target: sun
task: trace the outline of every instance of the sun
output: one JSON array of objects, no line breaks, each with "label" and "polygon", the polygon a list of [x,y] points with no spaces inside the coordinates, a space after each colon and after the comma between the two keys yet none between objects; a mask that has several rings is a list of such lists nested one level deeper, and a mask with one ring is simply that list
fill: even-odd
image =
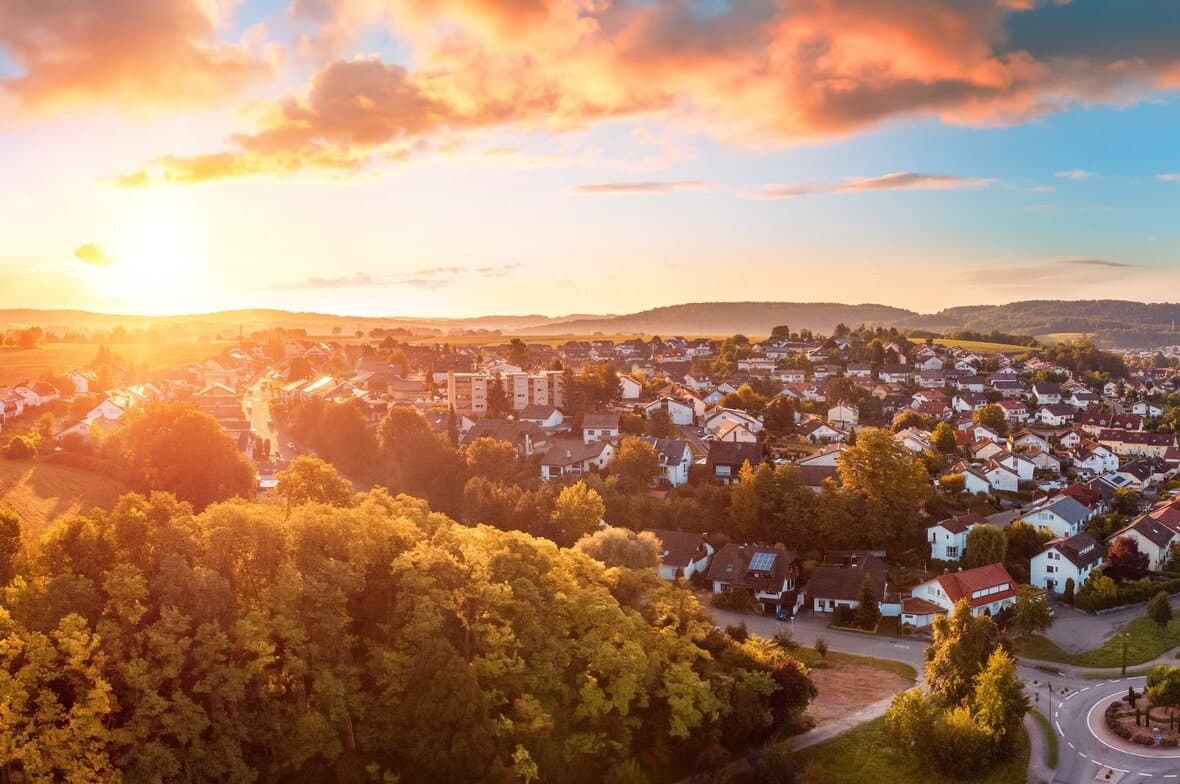
[{"label": "sun", "polygon": [[209,286],[208,275],[207,235],[194,214],[183,205],[162,201],[138,205],[120,224],[120,233],[109,251],[114,263],[98,271],[97,293],[134,313],[155,314],[190,312],[201,309],[203,295]]}]

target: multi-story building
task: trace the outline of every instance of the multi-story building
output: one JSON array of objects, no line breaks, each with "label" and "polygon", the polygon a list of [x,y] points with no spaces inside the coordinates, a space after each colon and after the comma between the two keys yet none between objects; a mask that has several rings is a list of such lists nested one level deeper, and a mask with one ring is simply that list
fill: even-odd
[{"label": "multi-story building", "polygon": [[448,404],[457,414],[469,414],[481,416],[487,413],[488,401],[488,387],[490,380],[486,373],[448,372],[447,381]]}]

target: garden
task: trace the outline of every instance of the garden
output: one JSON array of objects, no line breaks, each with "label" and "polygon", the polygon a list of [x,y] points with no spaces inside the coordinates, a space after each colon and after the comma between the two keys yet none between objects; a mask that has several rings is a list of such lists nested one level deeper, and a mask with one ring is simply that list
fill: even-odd
[{"label": "garden", "polygon": [[1137,745],[1173,748],[1180,746],[1180,667],[1164,665],[1154,668],[1148,677],[1147,686],[1143,693],[1136,693],[1133,687],[1129,689],[1126,697],[1108,705],[1104,715],[1106,725],[1112,732],[1125,740]]}]

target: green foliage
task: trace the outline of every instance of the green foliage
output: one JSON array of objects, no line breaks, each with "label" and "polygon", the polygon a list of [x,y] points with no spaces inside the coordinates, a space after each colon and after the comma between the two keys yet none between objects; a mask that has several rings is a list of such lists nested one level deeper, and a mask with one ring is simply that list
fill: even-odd
[{"label": "green foliage", "polygon": [[855,613],[855,621],[860,628],[868,630],[876,628],[881,616],[879,602],[881,598],[877,594],[867,574],[862,581],[859,596],[859,603]]},{"label": "green foliage", "polygon": [[938,451],[944,454],[951,454],[956,452],[958,448],[957,441],[953,430],[949,424],[943,421],[939,421],[931,432],[931,439],[934,446]]},{"label": "green foliage", "polygon": [[6,585],[16,574],[16,560],[21,550],[21,526],[20,519],[13,513],[4,509],[0,509],[0,587]]},{"label": "green foliage", "polygon": [[1161,590],[1152,597],[1148,602],[1146,607],[1147,611],[1147,616],[1160,627],[1166,627],[1172,619],[1173,615],[1172,609],[1170,603],[1170,598],[1166,592]]},{"label": "green foliage", "polygon": [[5,451],[5,458],[12,460],[29,460],[36,456],[36,445],[33,439],[27,436],[15,436],[9,441]]},{"label": "green foliage", "polygon": [[919,513],[931,490],[928,473],[921,461],[912,452],[896,442],[887,430],[868,428],[859,433],[858,443],[842,451],[838,465],[839,474],[848,493],[859,503],[865,528],[862,532],[862,546],[886,545],[894,547],[924,539],[925,524]]},{"label": "green foliage", "polygon": [[968,531],[966,539],[966,547],[962,562],[963,567],[968,569],[995,563],[1004,563],[1007,547],[1007,538],[1003,530],[990,525],[976,525]]},{"label": "green foliage", "polygon": [[1114,539],[1109,546],[1107,553],[1107,565],[1104,571],[1108,576],[1117,581],[1136,580],[1145,576],[1148,570],[1148,556],[1140,551],[1135,540],[1127,536],[1121,536]]},{"label": "green foliage", "polygon": [[601,496],[584,481],[580,481],[573,485],[563,488],[556,501],[550,519],[552,526],[552,538],[560,544],[571,545],[584,536],[590,535],[597,530],[605,512],[605,506]]},{"label": "green foliage", "polygon": [[1075,582],[1073,578],[1068,578],[1066,581],[1063,592],[1063,600],[1069,604],[1073,604],[1075,597]]},{"label": "green foliage", "polygon": [[289,506],[296,506],[308,503],[320,503],[338,506],[348,506],[352,503],[354,489],[352,483],[341,477],[332,465],[314,457],[304,455],[298,457],[276,475],[277,483],[277,492]]},{"label": "green foliage", "polygon": [[123,425],[106,439],[102,450],[131,488],[144,492],[168,491],[200,510],[211,504],[235,497],[252,498],[256,490],[257,480],[254,466],[225,433],[214,419],[187,403],[151,404],[127,414],[122,420]]},{"label": "green foliage", "polygon": [[658,454],[651,443],[633,438],[623,440],[611,465],[611,472],[618,476],[620,489],[629,492],[641,492],[651,485],[661,473]]},{"label": "green foliage", "polygon": [[972,420],[987,427],[1001,435],[1007,433],[1007,424],[1003,410],[998,404],[990,403],[972,413]]},{"label": "green foliage", "polygon": [[0,773],[8,781],[354,781],[366,775],[407,784],[438,782],[640,781],[647,767],[688,775],[702,750],[725,740],[737,752],[800,715],[814,694],[806,669],[775,644],[754,638],[739,643],[719,634],[693,594],[646,571],[612,570],[582,554],[518,532],[457,525],[418,500],[377,490],[359,496],[351,506],[304,505],[285,510],[241,501],[212,505],[199,514],[169,495],[126,496],[110,511],[60,519],[35,550],[34,578],[16,578],[0,595]]},{"label": "green foliage", "polygon": [[1029,585],[1022,585],[1010,617],[1009,626],[1023,636],[1027,637],[1033,634],[1042,632],[1050,627],[1053,620],[1047,596],[1044,592]]},{"label": "green foliage", "polygon": [[998,632],[991,618],[984,615],[973,617],[968,601],[959,600],[950,615],[936,617],[932,623],[933,637],[925,652],[925,678],[931,692],[947,705],[961,705],[971,697],[975,679],[984,668],[998,641]]},{"label": "green foliage", "polygon": [[517,451],[511,443],[484,436],[472,442],[466,447],[466,461],[469,474],[474,477],[482,477],[494,482],[509,483],[518,479],[519,473],[517,469]]},{"label": "green foliage", "polygon": [[1180,707],[1180,667],[1169,665],[1158,665],[1152,669],[1148,676],[1145,693],[1152,706]]},{"label": "green foliage", "polygon": [[608,566],[624,567],[632,569],[653,569],[659,565],[662,548],[658,539],[650,532],[637,533],[624,528],[612,527],[597,531],[578,540],[574,549],[584,553]]}]

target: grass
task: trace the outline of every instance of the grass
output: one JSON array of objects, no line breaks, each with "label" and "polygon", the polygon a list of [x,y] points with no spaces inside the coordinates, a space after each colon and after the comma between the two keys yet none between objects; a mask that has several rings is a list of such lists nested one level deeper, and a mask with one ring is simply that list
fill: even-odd
[{"label": "grass", "polygon": [[869,666],[894,673],[912,681],[917,680],[917,673],[913,667],[903,662],[859,655],[839,652],[829,650],[826,657],[821,657],[814,649],[803,646],[797,646],[789,653],[794,657],[811,668],[825,668],[843,664],[856,664]]},{"label": "grass", "polygon": [[95,507],[110,508],[126,488],[117,480],[79,469],[37,462],[0,459],[0,508],[14,512],[22,521],[22,534],[27,543],[39,537],[53,520],[64,515],[88,512]]},{"label": "grass", "polygon": [[1056,769],[1058,764],[1059,752],[1059,740],[1050,723],[1048,718],[1036,709],[1032,709],[1028,713],[1041,728],[1046,738],[1047,746],[1046,764],[1052,769]]},{"label": "grass", "polygon": [[1086,337],[1086,333],[1076,332],[1059,332],[1057,333],[1048,333],[1036,336],[1036,339],[1042,343],[1053,344],[1064,342],[1076,342]]},{"label": "grass", "polygon": [[[824,743],[798,753],[796,757],[803,784],[829,784],[833,782],[905,782],[909,784],[957,784],[958,779],[950,778],[931,768],[890,749],[885,733],[885,721],[883,716]],[[1027,779],[1027,770],[1030,751],[1028,737],[1022,726],[1016,755],[1013,759],[974,781],[978,784],[1024,784]]]},{"label": "grass", "polygon": [[[99,345],[87,343],[50,343],[31,349],[0,348],[0,386],[36,379],[48,371],[60,374],[90,364],[97,355]],[[126,362],[147,366],[153,369],[170,369],[205,360],[217,354],[219,349],[215,344],[194,342],[189,343],[137,344],[110,344],[112,354]]]},{"label": "grass", "polygon": [[[1082,678],[1090,680],[1107,680],[1113,677],[1123,677],[1121,674],[1115,675],[1108,673],[1100,673],[1092,672],[1090,673],[1083,673]],[[1137,669],[1128,669],[1125,677],[1145,677],[1150,674],[1151,668],[1141,668]]]},{"label": "grass", "polygon": [[1027,357],[1032,351],[1027,347],[1017,345],[991,342],[949,339],[935,339],[934,343],[945,346],[961,348],[965,350],[980,353],[1003,353],[1012,355],[1017,358]]},{"label": "grass", "polygon": [[[1098,648],[1079,654],[1067,653],[1049,639],[1037,635],[1027,639],[1015,641],[1016,652],[1023,657],[1087,667],[1104,668],[1122,667],[1123,662],[1123,642],[1121,636],[1115,635]],[[1141,664],[1159,657],[1171,649],[1180,645],[1180,618],[1173,619],[1166,628],[1162,628],[1146,617],[1140,617],[1129,622],[1122,631],[1126,633],[1126,662],[1128,666]]]}]

